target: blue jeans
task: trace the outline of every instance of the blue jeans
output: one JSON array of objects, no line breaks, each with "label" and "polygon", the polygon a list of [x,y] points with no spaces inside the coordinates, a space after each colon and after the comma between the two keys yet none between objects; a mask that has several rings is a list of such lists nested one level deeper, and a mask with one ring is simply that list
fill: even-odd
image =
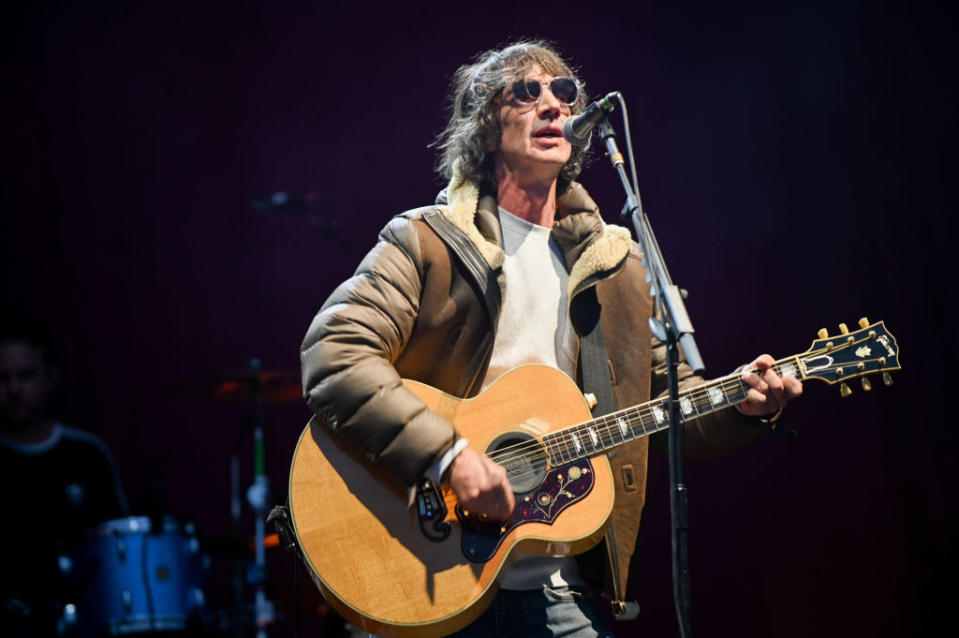
[{"label": "blue jeans", "polygon": [[611,638],[615,635],[608,629],[596,609],[589,594],[583,590],[565,587],[555,588],[544,586],[542,590],[500,590],[490,607],[471,624],[450,636],[450,638]]}]

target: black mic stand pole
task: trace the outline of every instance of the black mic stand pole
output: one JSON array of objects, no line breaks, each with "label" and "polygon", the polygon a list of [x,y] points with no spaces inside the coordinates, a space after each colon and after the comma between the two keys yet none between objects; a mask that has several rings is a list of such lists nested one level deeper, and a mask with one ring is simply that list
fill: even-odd
[{"label": "black mic stand pole", "polygon": [[674,600],[681,638],[691,638],[690,614],[691,609],[688,552],[688,493],[682,477],[682,428],[678,385],[679,345],[681,344],[688,363],[696,374],[702,374],[704,367],[693,337],[693,328],[685,308],[682,291],[672,282],[651,226],[642,206],[637,186],[635,190],[626,175],[623,157],[618,149],[613,128],[607,119],[598,124],[598,132],[606,147],[609,158],[618,174],[627,197],[622,214],[632,219],[647,268],[647,279],[651,284],[651,294],[654,300],[654,314],[648,321],[653,334],[667,345],[669,398],[668,403],[668,438],[671,496],[673,579]]}]

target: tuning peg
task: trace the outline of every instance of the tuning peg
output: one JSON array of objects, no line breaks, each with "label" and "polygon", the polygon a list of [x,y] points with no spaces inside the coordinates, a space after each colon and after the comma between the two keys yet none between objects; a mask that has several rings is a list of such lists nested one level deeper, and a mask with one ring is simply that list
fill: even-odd
[{"label": "tuning peg", "polygon": [[863,317],[861,318],[860,318],[858,323],[861,328],[866,328],[868,327],[870,322],[869,321],[867,317]]},{"label": "tuning peg", "polygon": [[828,338],[828,333],[827,329],[823,328],[818,331],[817,335],[819,339],[824,339]]},{"label": "tuning peg", "polygon": [[844,335],[849,334],[849,330],[846,324],[844,323],[840,323],[839,326],[840,333]]},{"label": "tuning peg", "polygon": [[852,392],[850,387],[844,382],[840,384],[840,393],[843,398],[848,397]]},{"label": "tuning peg", "polygon": [[892,378],[889,372],[884,372],[882,376],[884,384],[887,386],[892,386],[893,382]]},{"label": "tuning peg", "polygon": [[863,377],[861,381],[862,383],[862,387],[864,391],[870,391],[872,388],[871,383],[869,379],[865,377]]}]

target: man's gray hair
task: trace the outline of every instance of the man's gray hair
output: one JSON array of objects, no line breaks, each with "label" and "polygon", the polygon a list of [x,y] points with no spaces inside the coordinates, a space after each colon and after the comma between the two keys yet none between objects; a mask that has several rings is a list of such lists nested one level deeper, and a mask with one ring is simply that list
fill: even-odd
[{"label": "man's gray hair", "polygon": [[[432,144],[440,150],[437,172],[449,181],[457,173],[459,177],[491,187],[496,186],[492,156],[499,146],[502,130],[498,115],[499,98],[505,89],[524,77],[533,65],[537,65],[546,73],[556,77],[565,76],[577,80],[580,89],[576,102],[570,107],[572,114],[580,113],[586,105],[585,87],[576,77],[574,72],[549,42],[524,40],[510,44],[504,48],[490,50],[477,55],[472,63],[461,66],[455,73],[450,93],[451,115],[446,127]],[[585,161],[588,145],[574,145],[570,159],[561,170],[558,189],[561,193],[578,175]]]}]

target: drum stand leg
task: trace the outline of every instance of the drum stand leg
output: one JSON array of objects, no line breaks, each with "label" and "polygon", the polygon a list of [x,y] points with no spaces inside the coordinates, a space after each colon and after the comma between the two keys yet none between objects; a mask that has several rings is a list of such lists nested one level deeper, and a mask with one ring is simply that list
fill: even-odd
[{"label": "drum stand leg", "polygon": [[267,638],[267,628],[275,619],[275,612],[273,603],[267,599],[265,591],[266,566],[265,561],[265,523],[270,491],[268,478],[265,474],[265,450],[264,445],[265,415],[262,389],[257,386],[255,396],[256,412],[254,430],[254,480],[247,492],[247,499],[255,514],[255,592],[254,619],[258,638]]}]

